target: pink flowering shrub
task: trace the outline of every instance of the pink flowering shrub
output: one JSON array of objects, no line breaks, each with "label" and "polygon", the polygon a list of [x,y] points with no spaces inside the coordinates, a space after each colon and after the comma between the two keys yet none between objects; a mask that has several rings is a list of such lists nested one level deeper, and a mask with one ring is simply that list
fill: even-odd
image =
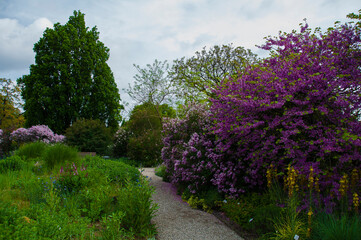
[{"label": "pink flowering shrub", "polygon": [[361,111],[361,71],[360,30],[349,24],[337,26],[325,33],[312,33],[307,25],[302,27],[300,32],[285,33],[276,38],[269,38],[262,48],[271,51],[271,56],[258,65],[250,67],[244,74],[237,79],[225,81],[215,92],[218,98],[213,99],[211,110],[215,124],[213,129],[218,138],[217,148],[224,155],[217,163],[213,181],[221,191],[235,196],[246,191],[264,189],[266,185],[266,169],[272,164],[280,171],[284,171],[290,163],[297,171],[307,177],[311,165],[320,179],[320,189],[329,189],[338,195],[339,181],[343,174],[351,172],[355,168],[361,170],[361,124],[359,120]]},{"label": "pink flowering shrub", "polygon": [[42,141],[46,143],[59,143],[64,141],[65,139],[66,138],[62,135],[55,134],[48,126],[44,125],[37,125],[31,127],[27,129],[23,128],[19,128],[11,133],[11,139],[19,144],[23,143],[39,141]]},{"label": "pink flowering shrub", "polygon": [[210,126],[210,114],[205,105],[191,105],[186,115],[183,119],[169,119],[165,121],[163,126],[164,132],[164,136],[163,140],[164,146],[162,150],[162,158],[166,167],[166,172],[171,182],[181,189],[187,189],[192,193],[196,193],[212,186],[211,180],[213,176],[214,162],[218,156],[213,153],[214,145],[214,136],[208,130]]}]

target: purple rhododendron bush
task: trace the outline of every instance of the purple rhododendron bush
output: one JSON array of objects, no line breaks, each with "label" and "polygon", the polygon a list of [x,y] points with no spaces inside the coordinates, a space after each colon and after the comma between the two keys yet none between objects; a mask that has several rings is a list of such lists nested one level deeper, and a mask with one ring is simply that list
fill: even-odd
[{"label": "purple rhododendron bush", "polygon": [[65,137],[62,135],[55,134],[48,126],[44,125],[36,125],[27,129],[25,128],[19,128],[11,133],[10,138],[18,144],[20,145],[21,144],[29,142],[42,141],[46,143],[59,143],[64,141]]},{"label": "purple rhododendron bush", "polygon": [[162,150],[162,158],[166,167],[167,173],[171,182],[181,189],[187,189],[192,193],[194,193],[205,190],[211,186],[213,186],[211,182],[213,177],[213,172],[215,168],[214,163],[219,155],[214,153],[214,146],[215,135],[209,132],[211,125],[210,113],[205,104],[201,105],[191,104],[186,115],[183,119],[170,119],[164,122],[163,129],[165,137],[163,139],[164,146]]},{"label": "purple rhododendron bush", "polygon": [[[213,104],[211,110],[214,114],[215,125],[214,130],[219,139],[217,147],[228,157],[223,157],[215,174],[216,183],[220,190],[237,195],[250,189],[255,190],[264,188],[266,184],[266,171],[271,165],[279,171],[285,173],[288,165],[292,165],[299,175],[303,175],[308,178],[311,169],[318,179],[321,191],[327,190],[340,199],[340,180],[346,174],[350,174],[354,169],[360,174],[361,132],[360,114],[361,94],[361,71],[360,30],[350,23],[334,27],[324,34],[319,32],[311,33],[307,25],[301,27],[301,31],[281,35],[277,38],[270,38],[262,48],[271,51],[271,56],[258,65],[250,67],[241,77],[235,80],[227,80],[222,87],[215,91],[218,97],[212,100]],[[360,195],[360,181],[358,181],[356,189]]]},{"label": "purple rhododendron bush", "polygon": [[162,156],[172,183],[184,189],[188,188],[192,193],[196,193],[209,186],[216,187],[221,194],[230,197],[238,197],[244,193],[265,191],[272,181],[280,182],[291,196],[293,191],[300,191],[305,208],[311,204],[330,211],[347,195],[350,203],[358,203],[361,192],[361,125],[360,121],[361,97],[361,47],[360,30],[353,24],[337,25],[324,33],[316,30],[313,34],[307,25],[301,25],[301,32],[284,33],[275,38],[269,38],[261,48],[271,52],[270,57],[255,65],[251,66],[237,79],[225,79],[218,89],[213,90],[217,97],[211,100],[210,110],[200,105],[193,105],[184,119],[171,119],[165,122]]}]

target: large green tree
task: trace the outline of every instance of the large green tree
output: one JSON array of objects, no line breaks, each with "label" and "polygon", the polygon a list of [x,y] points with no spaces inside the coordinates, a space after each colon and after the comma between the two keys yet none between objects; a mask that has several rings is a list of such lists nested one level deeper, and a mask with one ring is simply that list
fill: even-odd
[{"label": "large green tree", "polygon": [[22,85],[22,96],[25,102],[24,106],[26,122],[26,126],[41,124],[48,125],[54,132],[63,133],[72,123],[81,118],[90,119],[99,119],[109,127],[117,129],[120,118],[120,112],[121,108],[119,91],[114,80],[113,74],[107,63],[109,56],[109,50],[99,39],[99,33],[96,27],[90,29],[85,25],[84,14],[79,11],[75,11],[64,26],[57,22],[53,28],[46,28],[42,38],[34,45],[35,57],[35,64],[30,66],[30,74],[18,79],[18,83]]},{"label": "large green tree", "polygon": [[171,79],[174,85],[178,87],[177,93],[192,100],[202,100],[211,97],[215,97],[212,91],[215,87],[219,86],[224,78],[229,77],[238,76],[238,74],[243,72],[246,67],[258,61],[257,55],[252,53],[250,50],[242,47],[235,47],[231,44],[219,46],[215,45],[207,50],[204,46],[201,52],[197,51],[194,56],[186,59],[185,57],[175,60],[172,68],[169,73]]}]

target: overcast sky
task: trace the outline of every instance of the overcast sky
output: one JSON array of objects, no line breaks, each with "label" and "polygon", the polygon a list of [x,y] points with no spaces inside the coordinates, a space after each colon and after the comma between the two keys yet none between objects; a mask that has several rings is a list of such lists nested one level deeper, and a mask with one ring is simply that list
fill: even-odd
[{"label": "overcast sky", "polygon": [[334,25],[335,21],[347,22],[346,15],[352,12],[357,12],[361,7],[360,0],[101,0],[0,0],[0,76],[14,80],[29,73],[29,66],[34,63],[33,45],[38,41],[47,27],[52,27],[54,23],[60,22],[63,26],[76,9],[85,14],[86,25],[91,28],[96,25],[100,34],[100,39],[110,50],[110,58],[108,63],[112,70],[122,98],[129,99],[122,90],[131,83],[136,72],[133,63],[142,66],[153,63],[155,59],[171,62],[184,56],[191,57],[197,51],[217,45],[233,43],[234,46],[241,46],[249,49],[263,57],[267,55],[259,50],[254,46],[264,44],[264,37],[278,35],[279,31],[289,32],[298,28],[305,17],[311,28],[320,27],[324,30]]}]

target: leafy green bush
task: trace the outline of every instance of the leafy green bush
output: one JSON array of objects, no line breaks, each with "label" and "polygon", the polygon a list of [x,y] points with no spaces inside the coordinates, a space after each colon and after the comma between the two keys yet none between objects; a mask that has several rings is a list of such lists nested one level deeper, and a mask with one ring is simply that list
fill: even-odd
[{"label": "leafy green bush", "polygon": [[126,157],[127,155],[127,147],[129,140],[132,135],[132,133],[128,128],[122,127],[115,133],[113,140],[113,151],[112,153],[113,157]]},{"label": "leafy green bush", "polygon": [[111,130],[107,128],[100,120],[91,120],[83,119],[75,122],[72,126],[67,129],[65,134],[66,138],[66,143],[72,146],[77,147],[79,151],[86,152],[95,152],[101,155],[107,153],[108,147],[112,141]]},{"label": "leafy green bush", "polygon": [[72,162],[76,162],[79,158],[78,152],[75,148],[62,144],[55,144],[54,146],[48,147],[44,153],[43,158],[45,165],[49,168],[47,169],[52,169],[57,165],[64,163],[67,161]]},{"label": "leafy green bush", "polygon": [[23,161],[20,157],[15,155],[16,156],[11,156],[2,160],[0,160],[0,173],[4,173],[10,171],[18,171],[28,167],[29,166],[27,162]]},{"label": "leafy green bush", "polygon": [[47,147],[47,144],[41,141],[37,141],[39,142],[34,142],[25,144],[21,146],[18,150],[15,151],[15,155],[21,156],[22,157],[27,161],[31,161],[34,159],[42,156]]},{"label": "leafy green bush", "polygon": [[153,187],[150,186],[148,181],[144,177],[140,177],[136,183],[128,181],[123,189],[120,189],[118,196],[118,200],[117,206],[119,210],[125,213],[125,215],[122,220],[122,223],[124,227],[140,233],[139,237],[140,236],[145,236],[149,235],[149,230],[153,236],[156,232],[155,226],[151,222],[152,217],[154,216],[157,209],[157,205],[152,202],[151,196],[154,191]]},{"label": "leafy green bush", "polygon": [[99,181],[98,183],[102,183],[100,175],[94,175],[91,173],[95,171],[89,171],[82,163],[82,165],[71,162],[73,163],[68,163],[64,166],[61,166],[58,174],[55,179],[56,179],[53,183],[60,194],[66,196],[74,192],[76,192],[85,187],[90,185],[92,183]]},{"label": "leafy green bush", "polygon": [[102,158],[98,157],[86,156],[84,160],[84,164],[89,168],[95,168],[104,175],[108,178],[108,181],[123,184],[127,183],[126,182],[128,178],[132,181],[137,181],[135,180],[140,178],[140,174],[139,170],[134,167],[128,165],[124,163],[110,160],[106,160]]},{"label": "leafy green bush", "polygon": [[168,182],[170,181],[169,177],[166,171],[166,166],[163,164],[159,165],[159,166],[155,168],[155,175],[161,177],[163,181]]},{"label": "leafy green bush", "polygon": [[131,137],[128,144],[128,150],[127,150],[129,158],[130,158],[140,163],[145,167],[151,167],[156,166],[161,163],[161,151],[163,144],[162,145],[161,130],[153,130],[151,131],[146,131],[141,135],[135,137]]}]

